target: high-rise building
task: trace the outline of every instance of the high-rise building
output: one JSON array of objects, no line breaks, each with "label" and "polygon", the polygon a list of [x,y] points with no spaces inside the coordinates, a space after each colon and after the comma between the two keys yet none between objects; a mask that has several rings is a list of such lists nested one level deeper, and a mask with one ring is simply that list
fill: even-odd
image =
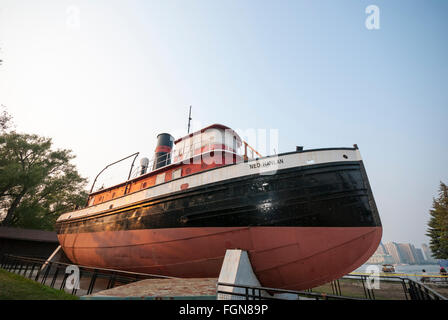
[{"label": "high-rise building", "polygon": [[427,244],[422,244],[422,250],[425,257],[425,260],[430,263],[435,263],[437,262],[433,257],[432,253],[430,249]]},{"label": "high-rise building", "polygon": [[416,252],[414,253],[416,253],[417,263],[420,264],[424,264],[426,261],[425,260],[421,249],[415,248]]},{"label": "high-rise building", "polygon": [[394,242],[389,242],[384,245],[390,255],[392,256],[394,263],[399,264],[399,263],[403,263],[402,258],[402,256],[400,252],[398,244]]},{"label": "high-rise building", "polygon": [[381,243],[380,243],[375,253],[376,254],[383,254],[387,255],[389,254],[387,250],[383,244]]},{"label": "high-rise building", "polygon": [[398,249],[400,253],[402,258],[402,262],[408,264],[415,264],[416,262],[412,248],[412,245],[408,243],[404,244],[405,243],[399,243],[398,246],[399,249]]},{"label": "high-rise building", "polygon": [[388,260],[392,259],[394,264],[414,264],[435,263],[437,262],[432,256],[431,250],[429,248],[426,244],[422,244],[422,249],[418,249],[413,245],[409,243],[402,243],[388,242],[383,245],[382,242],[375,253],[372,257],[371,262],[380,260],[386,256],[390,256]]},{"label": "high-rise building", "polygon": [[394,263],[394,260],[391,255],[389,255],[386,249],[382,243],[380,243],[377,249],[374,254],[370,257],[366,264],[390,264]]},{"label": "high-rise building", "polygon": [[373,255],[372,255],[366,263],[367,264],[393,264],[394,262],[394,260],[391,255],[385,254],[377,253]]}]

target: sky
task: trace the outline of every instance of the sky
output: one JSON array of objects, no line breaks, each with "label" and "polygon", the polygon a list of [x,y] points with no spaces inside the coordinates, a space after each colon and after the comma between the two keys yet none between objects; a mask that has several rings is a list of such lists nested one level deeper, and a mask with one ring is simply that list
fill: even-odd
[{"label": "sky", "polygon": [[[188,106],[193,105],[192,130],[198,130],[216,122],[241,130],[278,130],[278,153],[294,151],[297,144],[306,148],[349,147],[357,143],[364,161],[383,225],[383,241],[410,242],[419,245],[430,241],[425,235],[433,199],[437,194],[440,180],[448,183],[447,121],[448,117],[448,1],[332,0],[292,1],[232,0],[220,1],[200,0],[128,1],[96,0],[48,1],[0,0],[0,102],[13,116],[17,131],[52,137],[55,148],[72,149],[80,173],[91,181],[105,165],[140,150],[142,156],[152,157],[158,133],[168,132],[177,138],[187,134]],[[365,9],[370,5],[376,5],[379,15],[374,30],[366,27],[372,12]]]}]

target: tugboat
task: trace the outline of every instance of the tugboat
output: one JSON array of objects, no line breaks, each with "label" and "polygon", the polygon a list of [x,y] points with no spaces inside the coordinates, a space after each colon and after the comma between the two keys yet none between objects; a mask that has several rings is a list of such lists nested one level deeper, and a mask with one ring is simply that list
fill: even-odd
[{"label": "tugboat", "polygon": [[67,257],[75,264],[178,277],[197,278],[218,276],[227,249],[242,249],[247,251],[254,271],[262,286],[295,290],[301,290],[318,286],[338,278],[361,266],[377,250],[382,234],[381,222],[358,147],[304,150],[300,148],[292,152],[263,157],[227,126],[215,124],[176,140],[168,133],[159,134],[153,163],[143,158],[137,176],[110,187],[99,190],[91,190],[86,207],[60,215],[56,223],[58,239]]},{"label": "tugboat", "polygon": [[382,271],[385,273],[394,273],[395,271],[395,269],[393,265],[391,264],[383,264],[382,267]]}]

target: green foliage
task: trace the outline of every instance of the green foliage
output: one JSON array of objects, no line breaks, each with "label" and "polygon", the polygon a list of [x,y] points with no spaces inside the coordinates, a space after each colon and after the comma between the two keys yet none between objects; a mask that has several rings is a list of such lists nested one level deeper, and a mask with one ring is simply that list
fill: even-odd
[{"label": "green foliage", "polygon": [[[0,113],[0,132],[4,132],[10,128],[12,123],[12,116],[7,112],[5,107],[3,105],[1,106],[3,110]],[[0,61],[1,63],[1,59]]]},{"label": "green foliage", "polygon": [[0,136],[0,207],[6,215],[1,225],[50,230],[54,228],[54,223],[59,215],[84,204],[87,194],[83,189],[87,181],[79,175],[74,166],[70,162],[74,157],[69,150],[51,150],[52,143],[51,139],[32,134],[21,134],[14,132],[3,132]]},{"label": "green foliage", "polygon": [[448,259],[448,187],[442,182],[440,182],[439,197],[433,200],[433,207],[430,211],[431,218],[428,224],[429,225],[427,236],[431,237],[430,238],[430,247],[433,253],[434,258],[439,259]]}]

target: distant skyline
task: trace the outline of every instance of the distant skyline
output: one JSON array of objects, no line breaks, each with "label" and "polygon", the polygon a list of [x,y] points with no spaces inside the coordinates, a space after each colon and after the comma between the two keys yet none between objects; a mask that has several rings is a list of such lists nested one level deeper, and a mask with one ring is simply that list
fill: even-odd
[{"label": "distant skyline", "polygon": [[[360,148],[384,229],[382,242],[430,243],[425,235],[433,198],[437,195],[440,180],[448,184],[446,126],[448,118],[448,42],[446,38],[448,1],[325,0],[307,1],[210,1],[202,0],[180,1],[46,0],[38,1],[0,0],[0,101],[13,116],[17,131],[52,137],[56,147],[72,149],[77,157],[74,162],[82,175],[92,180],[106,164],[138,151],[144,156],[152,157],[158,133],[168,132],[178,137],[187,132],[188,106],[193,105],[192,131],[216,122],[236,129],[277,129],[279,137],[278,153],[293,151],[297,145],[307,148],[350,147],[356,143]],[[373,4],[380,9],[380,30],[366,29],[366,8]]]},{"label": "distant skyline", "polygon": [[416,264],[429,263],[433,264],[437,263],[437,259],[434,258],[431,250],[426,244],[422,244],[420,248],[412,243],[399,243],[391,241],[392,242],[380,243],[380,244],[376,251],[369,260],[370,263],[375,262],[375,263],[384,264],[395,263]]}]

